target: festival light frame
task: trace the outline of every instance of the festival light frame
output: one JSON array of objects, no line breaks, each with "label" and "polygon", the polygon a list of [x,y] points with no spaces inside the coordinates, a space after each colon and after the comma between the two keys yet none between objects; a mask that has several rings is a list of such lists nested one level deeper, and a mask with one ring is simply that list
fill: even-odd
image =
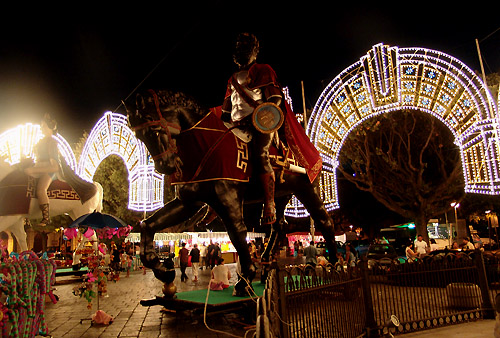
[{"label": "festival light frame", "polygon": [[[28,123],[23,125],[19,125],[0,134],[0,158],[2,158],[11,165],[19,163],[21,159],[28,158],[35,159],[34,146],[44,137],[40,125]],[[69,144],[59,133],[53,136],[58,143],[58,149],[60,153],[70,167],[75,171],[76,165],[76,159],[72,150]]]},{"label": "festival light frame", "polygon": [[102,118],[98,121],[90,133],[83,150],[79,161],[78,174],[84,179],[91,181],[101,161],[111,154],[118,155],[123,161],[129,172],[129,197],[128,208],[132,210],[141,211],[154,211],[164,206],[163,199],[164,176],[155,171],[154,167],[154,163],[144,144],[138,139],[128,125],[126,116],[110,112],[106,112]]},{"label": "festival light frame", "polygon": [[[61,134],[52,135],[57,140],[59,152],[73,170],[83,179],[92,182],[93,177],[101,161],[111,154],[118,155],[123,161],[129,173],[129,195],[128,208],[137,211],[153,211],[163,207],[164,176],[155,170],[153,160],[143,143],[137,139],[128,126],[125,116],[107,111],[96,124],[89,135],[77,165],[76,159],[71,147]],[[8,130],[0,135],[0,157],[11,165],[18,163],[24,158],[31,158],[35,160],[34,147],[44,136],[39,125],[28,123]]]},{"label": "festival light frame", "polygon": [[[336,178],[336,171],[342,146],[350,132],[364,121],[377,115],[403,109],[411,109],[429,113],[444,123],[451,131],[460,150],[464,176],[466,192],[495,195],[500,194],[499,160],[500,156],[498,103],[492,97],[487,87],[472,70],[459,60],[442,52],[423,48],[402,48],[389,46],[381,43],[373,46],[371,50],[357,62],[347,68],[331,81],[319,98],[314,108],[306,130],[313,143],[319,151],[324,162],[323,168],[321,193],[326,207],[329,211],[339,208]],[[298,201],[291,201],[293,213],[286,214],[293,217],[305,217],[310,215]]]},{"label": "festival light frame", "polygon": [[[322,93],[313,110],[306,131],[323,158],[323,170],[320,178],[321,196],[328,211],[339,208],[336,171],[341,148],[349,133],[364,121],[377,115],[403,109],[413,109],[428,113],[442,121],[454,135],[456,145],[460,148],[466,192],[496,195],[500,194],[500,150],[498,105],[500,95],[494,101],[487,87],[472,70],[459,60],[442,52],[423,48],[400,48],[381,44],[374,45],[361,59],[335,77]],[[113,153],[121,157],[129,172],[129,208],[138,211],[153,211],[163,206],[164,175],[155,172],[153,161],[145,146],[131,131],[124,115],[107,112],[96,124],[89,135],[78,164],[70,146],[60,134],[55,135],[60,152],[72,169],[84,179],[91,181],[100,162]],[[24,124],[0,134],[0,156],[12,165],[24,158],[34,158],[33,147],[43,136],[39,125]],[[285,216],[298,218],[308,217],[309,213],[294,196],[287,206]],[[284,88],[286,99],[292,104],[287,88]]]}]

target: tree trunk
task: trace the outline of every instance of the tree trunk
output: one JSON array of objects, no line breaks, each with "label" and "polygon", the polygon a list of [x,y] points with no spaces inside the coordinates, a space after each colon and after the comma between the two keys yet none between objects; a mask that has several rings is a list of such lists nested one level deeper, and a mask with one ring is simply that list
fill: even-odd
[{"label": "tree trunk", "polygon": [[423,239],[427,244],[429,247],[430,245],[429,237],[427,229],[428,219],[426,216],[422,215],[417,215],[415,218],[415,223],[416,227],[417,235],[422,235]]}]

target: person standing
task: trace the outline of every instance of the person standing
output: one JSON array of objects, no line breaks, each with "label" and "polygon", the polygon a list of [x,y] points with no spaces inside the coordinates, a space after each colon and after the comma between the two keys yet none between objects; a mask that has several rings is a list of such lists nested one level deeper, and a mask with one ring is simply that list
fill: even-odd
[{"label": "person standing", "polygon": [[347,262],[347,266],[351,268],[351,267],[355,267],[356,263],[356,258],[351,245],[349,244],[351,243],[347,243],[346,246],[346,254],[345,261]]},{"label": "person standing", "polygon": [[417,237],[417,241],[415,243],[415,250],[416,252],[420,257],[426,254],[427,252],[427,244],[423,239],[422,235],[418,235]]},{"label": "person standing", "polygon": [[213,254],[214,250],[214,245],[211,239],[210,242],[208,246],[207,245],[206,260],[206,267],[211,269],[213,268],[212,261]]},{"label": "person standing", "polygon": [[200,259],[200,251],[197,244],[194,244],[193,248],[190,252],[189,254],[191,257],[192,270],[193,274],[194,277],[193,282],[197,282],[198,280],[198,271]]},{"label": "person standing", "polygon": [[113,270],[117,272],[120,270],[120,263],[121,259],[119,249],[118,249],[116,244],[112,240],[111,244],[111,248],[110,257],[112,271]]},{"label": "person standing", "polygon": [[464,237],[463,240],[462,245],[462,249],[465,250],[473,250],[475,249],[474,245],[470,242],[468,237]]},{"label": "person standing", "polygon": [[436,239],[430,239],[430,250],[431,252],[439,249],[439,247],[435,240]]},{"label": "person standing", "polygon": [[182,242],[182,247],[179,251],[180,264],[181,276],[181,282],[183,282],[187,281],[188,277],[186,274],[186,268],[188,267],[189,259],[189,253],[188,249],[185,248],[186,244]]},{"label": "person standing", "polygon": [[299,242],[297,239],[294,243],[294,257],[297,257],[298,256],[299,248]]},{"label": "person standing", "polygon": [[218,261],[220,257],[220,247],[219,247],[217,242],[211,246],[211,250],[209,246],[210,260],[210,268],[213,269],[218,262]]},{"label": "person standing", "polygon": [[205,242],[204,242],[199,246],[200,256],[200,269],[203,270],[204,266],[205,268],[207,264],[206,260],[207,252],[207,248],[205,244]]},{"label": "person standing", "polygon": [[303,250],[306,257],[306,264],[309,264],[313,266],[316,266],[317,262],[317,258],[318,253],[313,241],[311,241],[309,246]]}]

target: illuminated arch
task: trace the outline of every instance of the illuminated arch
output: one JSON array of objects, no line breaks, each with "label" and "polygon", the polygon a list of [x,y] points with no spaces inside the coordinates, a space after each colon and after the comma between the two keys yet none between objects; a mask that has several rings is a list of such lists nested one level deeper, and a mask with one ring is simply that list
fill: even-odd
[{"label": "illuminated arch", "polygon": [[154,170],[154,164],[146,148],[142,142],[138,140],[128,126],[125,115],[107,112],[96,124],[92,130],[86,142],[79,162],[78,173],[82,178],[91,181],[99,164],[108,156],[113,154],[120,156],[123,160],[129,172],[129,209],[141,211],[153,211],[163,206],[163,192],[164,180],[163,176]]},{"label": "illuminated arch", "polygon": [[[34,147],[44,136],[39,125],[27,123],[29,124],[21,125],[6,131],[0,135],[0,158],[3,158],[11,165],[19,163],[22,158],[34,158]],[[73,170],[76,168],[76,159],[72,150],[67,141],[59,134],[52,136],[57,140],[59,152]]]},{"label": "illuminated arch", "polygon": [[[498,119],[497,106],[486,86],[482,82],[465,64],[453,57],[437,51],[421,48],[401,48],[378,44],[357,62],[346,69],[333,80],[322,93],[313,110],[307,129],[307,133],[323,158],[324,164],[321,178],[323,199],[328,210],[339,208],[335,171],[341,148],[348,134],[357,126],[365,120],[380,114],[403,109],[414,109],[431,114],[443,122],[451,131],[455,138],[455,143],[460,149],[465,182],[465,191],[470,192],[496,195],[500,193]],[[308,214],[297,201],[291,201],[296,218]]]}]

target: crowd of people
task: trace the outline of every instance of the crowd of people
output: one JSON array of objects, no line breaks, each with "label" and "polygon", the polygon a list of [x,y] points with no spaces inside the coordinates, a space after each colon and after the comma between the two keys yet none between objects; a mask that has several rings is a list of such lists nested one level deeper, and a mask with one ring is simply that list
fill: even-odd
[{"label": "crowd of people", "polygon": [[[327,265],[328,261],[323,252],[318,249],[317,245],[314,241],[310,241],[308,246],[303,250],[303,254],[305,257],[305,264],[310,265],[314,267],[318,265],[322,266]],[[338,252],[336,253],[337,261],[340,265],[350,267],[354,267],[358,258],[358,254],[352,243],[346,243],[345,248],[345,253]],[[299,250],[299,256],[301,253]]]},{"label": "crowd of people", "polygon": [[[422,235],[418,235],[415,241],[409,241],[406,247],[405,254],[407,262],[412,262],[422,258],[430,253],[439,249],[439,247],[435,239],[430,239],[430,244],[428,245],[426,241],[424,241]],[[301,249],[302,247],[300,241],[296,241],[293,246],[297,248],[296,252],[300,255],[303,254],[305,257],[305,263],[313,266],[326,264],[327,260],[317,248],[312,240],[305,249]],[[343,266],[354,267],[359,259],[357,250],[351,242],[345,242],[345,252],[336,252],[337,262]],[[471,241],[466,237],[462,238],[461,241],[454,241],[449,249],[453,250],[468,251],[478,249],[482,249],[482,244],[478,236],[474,238],[473,234],[473,241]],[[381,244],[390,244],[385,237],[374,239],[374,243]]]},{"label": "crowd of people", "polygon": [[[415,242],[409,242],[405,250],[406,256],[407,261],[412,262],[427,255],[431,252],[438,250],[438,246],[435,239],[430,239],[430,246],[423,240],[423,236],[419,234]],[[478,249],[482,249],[482,245],[481,241],[476,234],[474,240],[475,244],[471,242],[468,237],[463,237],[460,244],[458,241],[454,241],[449,249],[452,250],[457,250],[468,251]]]},{"label": "crowd of people", "polygon": [[[182,243],[179,252],[179,264],[181,272],[181,281],[185,282],[189,279],[186,273],[187,268],[190,266],[192,270],[192,282],[198,282],[199,270],[210,270],[212,277],[212,283],[217,290],[226,288],[229,284],[230,275],[229,271],[222,258],[222,251],[219,243],[210,241],[207,246],[206,243],[194,244],[190,250],[186,249],[186,244]],[[293,245],[294,248],[293,257],[304,256],[306,265],[317,266],[325,265],[329,262],[324,252],[319,244],[312,241],[304,243],[302,241],[296,240]],[[430,239],[429,245],[423,239],[423,235],[418,235],[415,241],[410,241],[406,247],[405,253],[407,261],[412,262],[427,255],[433,251],[438,250],[438,245],[434,239]],[[342,266],[351,267],[356,266],[356,262],[360,259],[359,254],[352,242],[346,242],[344,246],[345,250],[336,254],[337,260]],[[474,243],[465,238],[459,243],[454,241],[451,250],[473,250],[481,247],[480,239],[473,239]],[[267,243],[263,242],[258,248],[254,240],[249,243],[249,252],[255,265],[259,265],[260,261],[259,257]],[[374,239],[374,243],[384,244],[389,244],[388,240],[383,237]]]},{"label": "crowd of people", "polygon": [[130,277],[130,273],[133,268],[133,262],[137,262],[138,260],[133,258],[136,257],[138,250],[137,246],[130,242],[122,242],[121,245],[116,245],[114,241],[111,241],[109,250],[106,245],[107,244],[101,243],[99,245],[99,249],[100,253],[104,256],[106,265],[108,265],[113,270],[119,272],[126,272],[126,277]]},{"label": "crowd of people", "polygon": [[[192,282],[198,282],[199,270],[210,270],[211,276],[210,286],[212,290],[222,290],[229,287],[229,281],[231,278],[231,274],[222,257],[222,250],[219,243],[211,240],[207,246],[205,242],[198,244],[193,244],[190,250],[185,243],[181,243],[181,248],[178,254],[178,259],[181,275],[181,282],[186,282],[190,279],[185,271],[191,266],[192,276]],[[259,249],[253,240],[248,245],[249,251],[253,262],[257,264],[260,261],[258,253]],[[265,249],[265,245],[261,245],[261,250]]]}]

